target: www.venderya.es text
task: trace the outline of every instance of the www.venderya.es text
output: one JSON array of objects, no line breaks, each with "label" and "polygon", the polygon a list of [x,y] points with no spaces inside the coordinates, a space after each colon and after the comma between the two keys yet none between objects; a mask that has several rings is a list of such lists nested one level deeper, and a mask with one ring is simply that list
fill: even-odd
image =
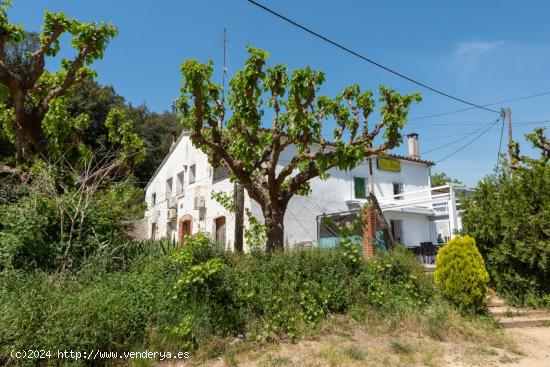
[{"label": "www.venderya.es text", "polygon": [[86,351],[60,350],[53,351],[51,350],[22,350],[20,351],[12,350],[10,354],[12,359],[55,359],[78,360],[122,359],[153,359],[157,360],[184,359],[190,358],[190,353],[188,352],[151,351],[147,350],[143,351],[127,351],[123,352],[94,350]]}]

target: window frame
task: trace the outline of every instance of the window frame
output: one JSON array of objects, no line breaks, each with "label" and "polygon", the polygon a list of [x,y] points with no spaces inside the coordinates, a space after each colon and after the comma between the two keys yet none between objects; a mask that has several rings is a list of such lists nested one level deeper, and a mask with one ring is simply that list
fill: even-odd
[{"label": "window frame", "polygon": [[[366,177],[357,176],[353,176],[353,191],[354,199],[366,199],[368,196],[368,191],[367,186],[368,186]],[[358,195],[358,191],[357,183],[360,179],[362,181],[363,189],[363,196]]]},{"label": "window frame", "polygon": [[[392,184],[393,190],[393,194],[394,200],[404,200],[404,191],[403,184],[399,182],[393,182]],[[397,186],[397,190],[396,192],[396,188]]]},{"label": "window frame", "polygon": [[182,194],[184,191],[184,185],[185,175],[185,171],[181,171],[176,174],[176,193],[174,194],[178,195]]},{"label": "window frame", "polygon": [[174,182],[173,177],[170,177],[166,179],[165,194],[167,199],[173,197],[174,195]]},{"label": "window frame", "polygon": [[196,164],[193,164],[189,166],[188,181],[189,184],[194,184],[196,181]]},{"label": "window frame", "polygon": [[[229,176],[229,171],[225,165],[219,165],[221,166],[213,167],[212,176],[212,182],[214,183],[227,179]],[[221,176],[217,177],[216,172],[219,172],[219,170],[223,170],[223,174]]]}]

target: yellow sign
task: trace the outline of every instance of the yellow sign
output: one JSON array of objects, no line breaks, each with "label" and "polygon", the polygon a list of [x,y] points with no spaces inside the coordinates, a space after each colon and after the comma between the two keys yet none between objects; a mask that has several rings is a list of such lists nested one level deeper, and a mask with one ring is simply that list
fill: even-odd
[{"label": "yellow sign", "polygon": [[399,160],[396,160],[387,158],[379,157],[377,160],[377,168],[380,170],[395,172],[400,172],[401,169]]}]

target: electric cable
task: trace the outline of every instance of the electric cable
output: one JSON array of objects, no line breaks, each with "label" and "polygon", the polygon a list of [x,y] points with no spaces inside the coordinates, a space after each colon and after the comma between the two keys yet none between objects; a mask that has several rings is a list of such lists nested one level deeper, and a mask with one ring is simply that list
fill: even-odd
[{"label": "electric cable", "polygon": [[444,157],[434,163],[439,163],[458,153],[474,142],[490,130],[490,128],[497,124],[496,123],[502,118],[500,117],[491,124],[483,131],[481,133],[465,144],[458,149]]},{"label": "electric cable", "polygon": [[465,100],[454,96],[416,80],[390,68],[363,55],[355,51],[312,30],[265,6],[253,0],[247,0],[252,4],[285,21],[330,44],[369,63],[408,81],[431,91],[446,97],[471,106],[472,108],[476,108],[500,114],[500,112]]},{"label": "electric cable", "polygon": [[[526,96],[509,99],[482,105],[484,107],[496,105],[506,103],[518,101],[546,95],[550,95],[550,91],[548,92],[544,92]],[[434,117],[438,117],[450,114],[471,110],[475,109],[477,107],[470,107],[468,108],[460,109],[446,112],[433,114],[424,116],[417,117],[407,120],[410,121],[415,121]]]}]

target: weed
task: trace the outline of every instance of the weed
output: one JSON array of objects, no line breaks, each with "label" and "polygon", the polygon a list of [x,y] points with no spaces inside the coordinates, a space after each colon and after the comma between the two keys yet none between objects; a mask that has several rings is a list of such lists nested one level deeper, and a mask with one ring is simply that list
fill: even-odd
[{"label": "weed", "polygon": [[236,353],[234,348],[227,348],[223,355],[223,358],[226,363],[229,367],[234,367],[238,366],[237,360]]},{"label": "weed", "polygon": [[343,349],[343,353],[349,358],[353,360],[361,361],[366,359],[366,353],[361,349],[355,346],[350,346]]},{"label": "weed", "polygon": [[409,344],[405,342],[401,342],[397,340],[394,339],[390,341],[390,343],[391,349],[395,352],[399,354],[404,354],[406,355],[414,353],[412,348]]},{"label": "weed", "polygon": [[334,346],[325,349],[320,353],[322,358],[324,358],[330,367],[334,367],[343,365],[342,360],[342,356]]},{"label": "weed", "polygon": [[444,339],[444,335],[447,330],[448,322],[448,315],[447,313],[448,309],[445,305],[442,300],[438,299],[434,303],[428,310],[425,320],[425,324],[428,335],[432,338],[440,341]]},{"label": "weed", "polygon": [[265,359],[258,364],[259,367],[290,367],[294,366],[294,365],[290,359],[286,357],[280,356],[276,356],[269,354]]}]

